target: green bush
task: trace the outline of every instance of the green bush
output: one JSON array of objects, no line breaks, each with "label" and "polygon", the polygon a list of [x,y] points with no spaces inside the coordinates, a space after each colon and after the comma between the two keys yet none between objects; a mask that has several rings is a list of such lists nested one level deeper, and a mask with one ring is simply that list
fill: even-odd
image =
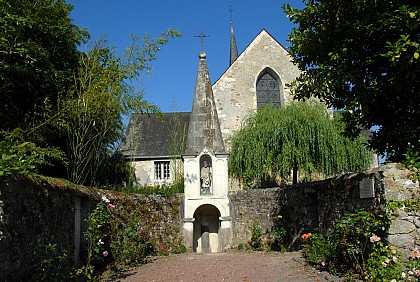
[{"label": "green bush", "polygon": [[138,209],[126,202],[124,207],[122,204],[112,204],[108,198],[103,196],[95,209],[91,213],[87,219],[88,225],[87,231],[84,235],[88,243],[88,251],[85,265],[76,271],[78,277],[91,281],[99,279],[101,275],[111,274],[116,271],[126,270],[128,267],[138,265],[146,262],[147,258],[154,253],[152,244],[147,235],[143,230],[142,220],[144,216],[144,211]]},{"label": "green bush", "polygon": [[278,215],[274,220],[274,225],[272,229],[273,241],[270,246],[271,250],[279,251],[284,252],[286,251],[286,239],[287,231],[282,220],[282,216]]},{"label": "green bush", "polygon": [[16,129],[11,132],[1,131],[0,134],[0,176],[14,174],[24,174],[35,173],[43,165],[49,165],[52,159],[58,160],[64,162],[65,160],[63,152],[57,148],[42,148],[31,142],[25,140],[23,131],[19,129]]},{"label": "green bush", "polygon": [[[409,144],[406,155],[405,153],[404,156],[405,158],[402,163],[405,167],[411,171],[410,173],[410,177],[415,181],[420,181],[420,153],[413,144]],[[420,144],[420,139],[419,142]]]},{"label": "green bush", "polygon": [[259,251],[263,250],[262,230],[262,229],[257,221],[254,221],[251,231],[252,233],[250,244],[250,246],[253,250],[257,250]]},{"label": "green bush", "polygon": [[416,248],[412,253],[409,262],[402,262],[400,254],[396,247],[391,246],[380,237],[384,232],[390,223],[389,214],[384,214],[378,215],[363,210],[356,213],[344,215],[335,225],[334,231],[322,234],[317,233],[313,234],[305,234],[301,236],[304,241],[303,248],[306,259],[312,264],[321,269],[325,269],[332,273],[339,273],[347,275],[347,279],[361,279],[365,281],[419,281],[420,277],[420,251]]},{"label": "green bush", "polygon": [[169,196],[172,195],[179,193],[183,193],[184,191],[184,183],[183,179],[174,183],[158,185],[147,185],[139,187],[134,186],[120,187],[102,187],[105,189],[123,192],[133,194],[157,195]]},{"label": "green bush", "polygon": [[68,258],[67,252],[63,252],[58,249],[57,244],[48,244],[39,252],[34,254],[40,258],[40,262],[37,268],[35,277],[37,281],[71,281],[73,278],[72,265]]}]

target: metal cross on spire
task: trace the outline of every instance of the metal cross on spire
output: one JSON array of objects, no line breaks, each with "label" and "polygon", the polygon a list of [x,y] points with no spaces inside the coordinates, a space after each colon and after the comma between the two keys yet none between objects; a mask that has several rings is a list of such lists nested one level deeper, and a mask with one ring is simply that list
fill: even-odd
[{"label": "metal cross on spire", "polygon": [[232,4],[230,1],[230,9],[228,10],[230,13],[230,19],[231,23],[233,21],[232,17],[233,19],[233,12],[234,10],[232,8]]},{"label": "metal cross on spire", "polygon": [[202,30],[201,33],[198,35],[193,36],[195,37],[199,37],[201,39],[202,51],[204,51],[204,38],[209,37],[211,36],[209,36],[204,34]]}]

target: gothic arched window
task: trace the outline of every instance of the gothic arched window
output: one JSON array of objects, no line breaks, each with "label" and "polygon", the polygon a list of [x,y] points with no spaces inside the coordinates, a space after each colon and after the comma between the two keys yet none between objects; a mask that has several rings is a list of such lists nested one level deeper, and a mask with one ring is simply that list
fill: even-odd
[{"label": "gothic arched window", "polygon": [[266,69],[260,75],[257,81],[256,89],[257,99],[257,109],[261,108],[271,103],[275,107],[281,107],[281,99],[280,95],[281,89],[279,85],[279,81]]}]

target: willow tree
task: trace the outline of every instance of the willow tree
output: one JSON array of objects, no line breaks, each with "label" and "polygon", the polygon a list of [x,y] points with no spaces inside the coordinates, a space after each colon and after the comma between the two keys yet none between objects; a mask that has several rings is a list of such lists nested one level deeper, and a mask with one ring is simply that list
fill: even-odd
[{"label": "willow tree", "polygon": [[229,172],[231,176],[237,177],[248,183],[257,181],[258,182],[276,181],[280,178],[284,179],[290,177],[293,170],[293,183],[297,182],[298,172],[304,180],[310,180],[316,172],[328,176],[343,172],[351,172],[363,170],[369,167],[373,159],[372,152],[365,148],[362,138],[351,140],[341,135],[337,121],[332,119],[324,106],[316,102],[293,102],[288,106],[277,109],[269,106],[261,109],[247,119],[242,129],[233,135],[231,141],[231,152],[229,160]]}]

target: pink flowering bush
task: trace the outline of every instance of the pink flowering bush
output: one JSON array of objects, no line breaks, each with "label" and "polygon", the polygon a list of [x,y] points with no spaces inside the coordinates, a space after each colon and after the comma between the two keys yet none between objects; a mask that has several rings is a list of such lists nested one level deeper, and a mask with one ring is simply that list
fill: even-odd
[{"label": "pink flowering bush", "polygon": [[144,263],[147,257],[154,252],[151,242],[147,238],[142,229],[142,222],[143,212],[125,202],[124,205],[112,203],[106,196],[102,196],[96,207],[87,218],[88,226],[87,230],[84,235],[88,245],[87,256],[85,265],[77,270],[76,274],[80,277],[90,281],[98,280],[106,272],[113,272],[126,269],[130,266]]},{"label": "pink flowering bush", "polygon": [[390,281],[393,279],[401,278],[403,271],[403,266],[401,261],[400,254],[396,247],[385,244],[379,240],[371,240],[372,248],[368,259],[366,263],[365,279],[369,281]]},{"label": "pink flowering bush", "polygon": [[377,252],[376,247],[384,245],[379,235],[385,230],[389,223],[389,219],[387,214],[377,214],[362,210],[353,214],[346,214],[336,222],[334,232],[312,234],[306,241],[303,247],[304,253],[308,261],[318,267],[333,273],[339,273],[347,275],[352,279],[364,279],[369,271],[369,260],[373,253]]},{"label": "pink flowering bush", "polygon": [[379,281],[420,281],[420,251],[417,247],[412,251],[409,261],[403,261],[400,253],[397,248],[386,243],[380,235],[386,228],[389,223],[388,214],[382,215],[376,215],[372,213],[364,211],[360,211],[357,213],[344,215],[341,219],[337,221],[333,232],[321,234],[316,232],[306,240],[304,246],[304,253],[308,261],[321,269],[334,273],[346,274],[347,281],[357,279],[374,282]]},{"label": "pink flowering bush", "polygon": [[417,246],[412,252],[405,268],[407,270],[404,273],[405,278],[404,281],[420,281],[420,251]]}]

